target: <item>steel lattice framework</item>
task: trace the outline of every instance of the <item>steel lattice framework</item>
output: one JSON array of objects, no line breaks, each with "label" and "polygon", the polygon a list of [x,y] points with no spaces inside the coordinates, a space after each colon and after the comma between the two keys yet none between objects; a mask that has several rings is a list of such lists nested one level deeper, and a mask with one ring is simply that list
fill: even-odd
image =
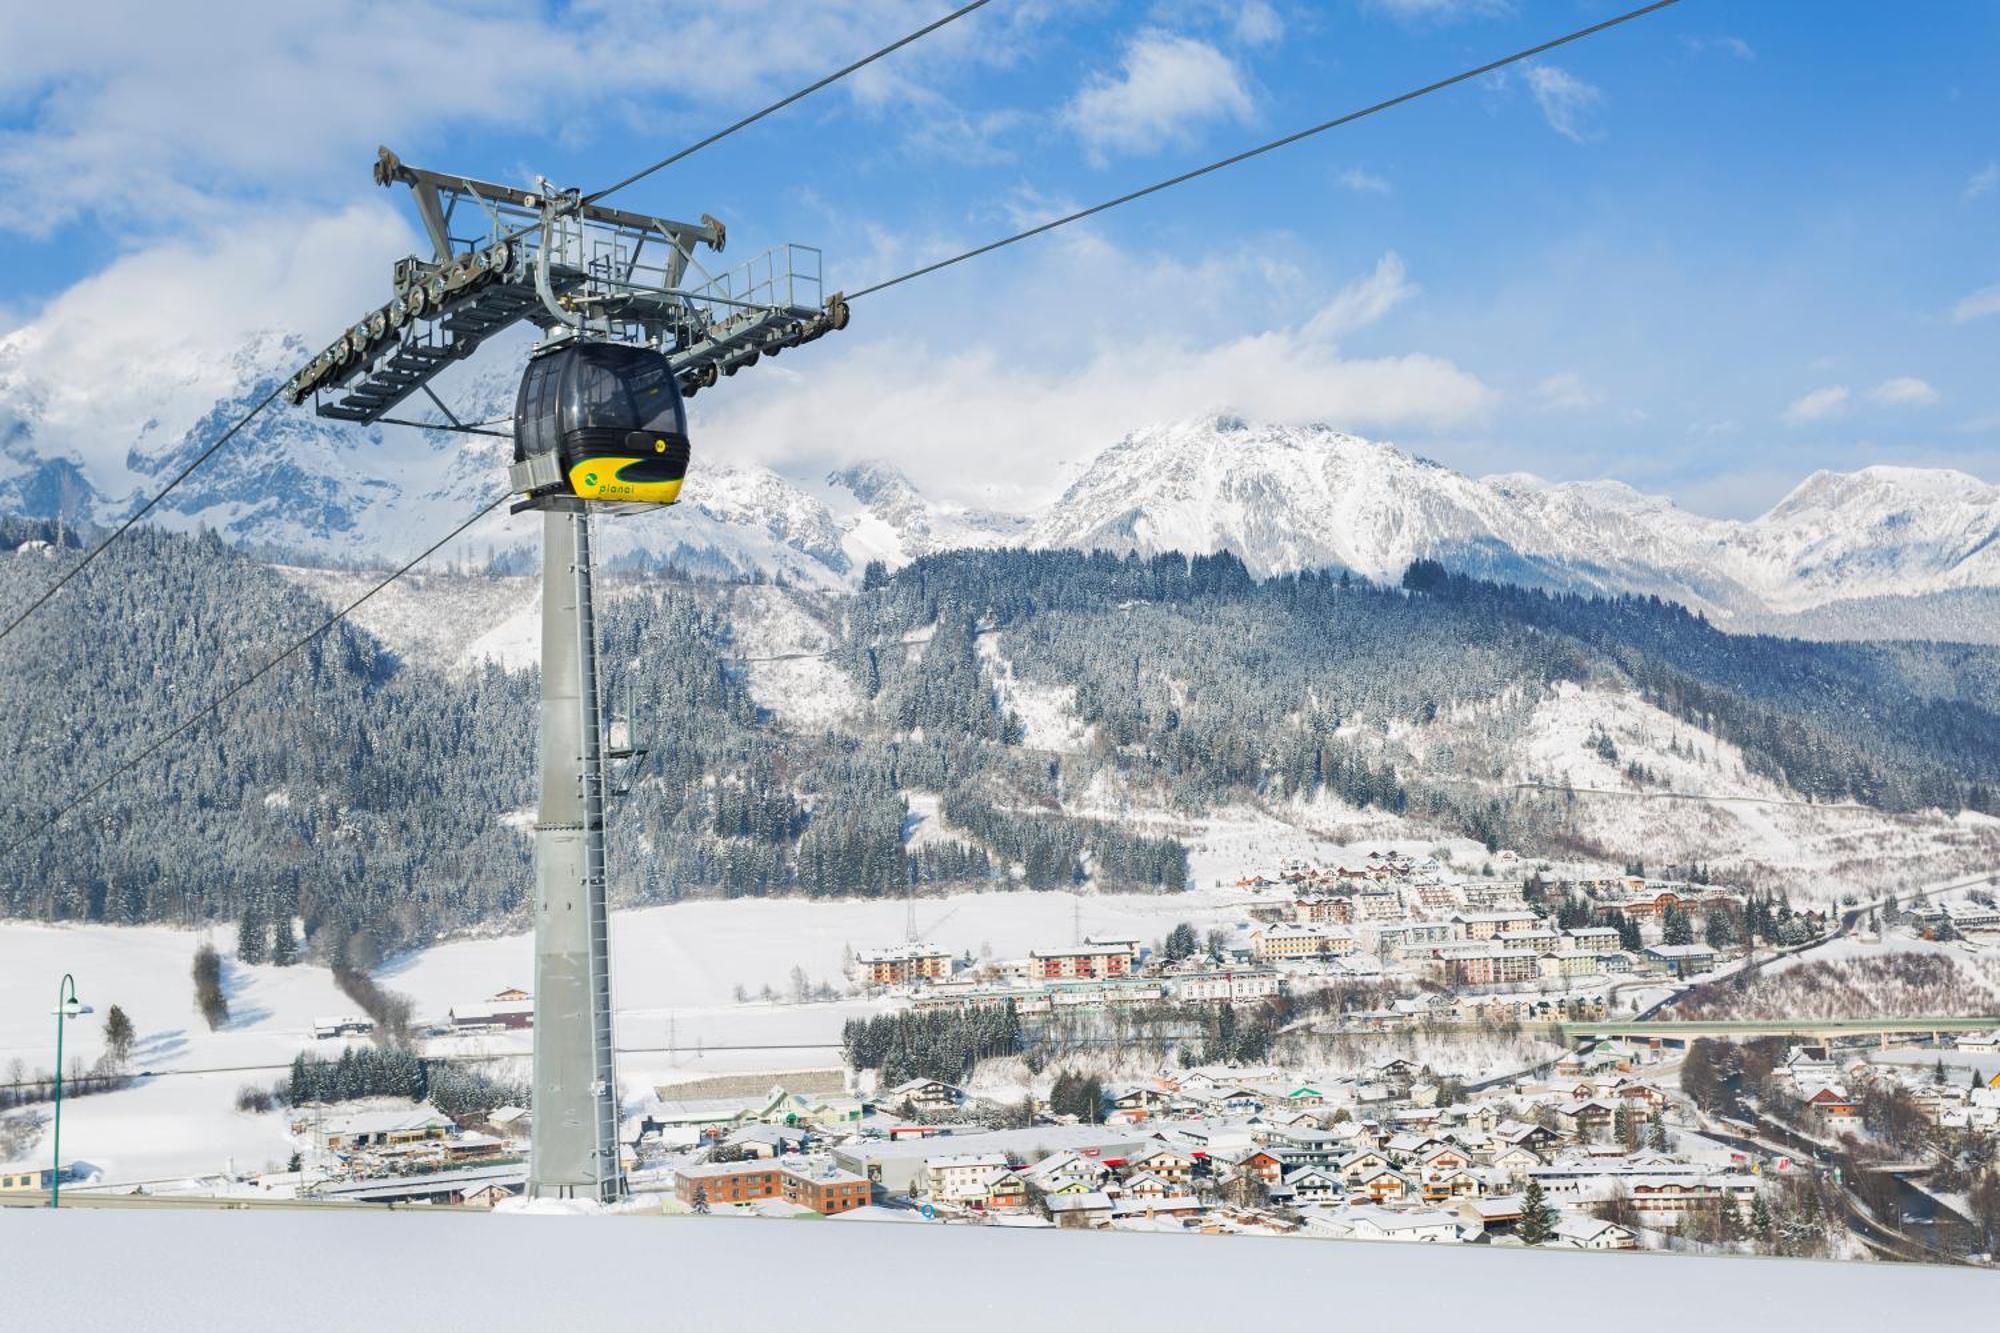
[{"label": "steel lattice framework", "polygon": [[577,191],[540,184],[531,190],[411,167],[386,148],[380,148],[373,175],[381,186],[408,185],[434,252],[430,258],[407,256],[394,264],[391,300],[364,316],[292,376],[284,393],[294,405],[311,399],[320,416],[359,422],[377,421],[454,361],[468,357],[489,337],[524,320],[555,336],[577,336],[657,347],[668,356],[686,397],[759,360],[846,326],[849,312],[842,295],[823,296],[819,250],[788,242],[731,270],[711,275],[696,258],[698,248],[720,254],[727,240],[724,224],[706,215],[698,225],[585,202]]}]

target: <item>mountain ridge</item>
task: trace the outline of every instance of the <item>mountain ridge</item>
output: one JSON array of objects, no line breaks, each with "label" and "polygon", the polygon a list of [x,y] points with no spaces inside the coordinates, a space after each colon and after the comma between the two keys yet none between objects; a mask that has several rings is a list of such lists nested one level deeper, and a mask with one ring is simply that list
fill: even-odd
[{"label": "mountain ridge", "polygon": [[[1880,464],[1845,473],[1817,470],[1755,520],[1709,519],[1617,480],[1553,482],[1521,471],[1476,478],[1395,446],[1319,425],[1266,425],[1222,413],[1137,428],[1101,450],[1058,498],[1027,515],[983,511],[930,498],[890,463],[860,460],[811,478],[709,460],[698,443],[687,500],[671,514],[602,523],[599,551],[613,565],[684,568],[726,577],[772,577],[828,588],[853,586],[871,561],[891,568],[946,549],[1020,545],[1142,553],[1232,551],[1259,574],[1337,567],[1386,581],[1420,557],[1478,576],[1559,590],[1660,595],[1725,620],[1792,615],[1840,604],[2000,588],[2000,488],[1958,471]],[[165,527],[214,529],[236,544],[343,561],[398,560],[502,491],[509,450],[504,438],[390,426],[360,427],[285,410],[260,416],[155,512]],[[0,340],[0,513],[107,523],[120,520],[267,392],[299,347],[274,332],[250,340],[225,362],[142,367],[98,419],[76,393],[26,376],[16,352],[25,330]],[[532,567],[539,536],[531,517],[492,514],[443,556],[513,570]],[[466,421],[503,421],[512,412],[513,376],[497,360],[448,372],[439,390]],[[115,454],[99,431],[131,431]],[[141,421],[137,405],[151,394],[159,409]]]}]

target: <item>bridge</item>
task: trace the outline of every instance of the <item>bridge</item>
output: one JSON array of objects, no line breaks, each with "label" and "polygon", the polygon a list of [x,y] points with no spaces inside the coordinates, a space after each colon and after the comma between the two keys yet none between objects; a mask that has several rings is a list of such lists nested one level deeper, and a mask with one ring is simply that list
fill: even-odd
[{"label": "bridge", "polygon": [[1576,1042],[1623,1038],[1685,1042],[1701,1037],[1728,1038],[1783,1036],[1830,1041],[1838,1037],[1877,1036],[1886,1041],[1890,1036],[1937,1036],[1955,1033],[1983,1033],[2000,1029],[2000,1015],[1969,1017],[1924,1016],[1904,1017],[1789,1019],[1658,1019],[1634,1018],[1588,1022],[1564,1022],[1556,1025],[1564,1041]]}]

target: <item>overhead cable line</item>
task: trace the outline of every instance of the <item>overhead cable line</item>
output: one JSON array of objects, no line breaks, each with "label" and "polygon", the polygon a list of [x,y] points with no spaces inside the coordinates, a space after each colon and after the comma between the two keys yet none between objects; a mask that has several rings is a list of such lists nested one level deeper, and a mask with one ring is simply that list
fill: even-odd
[{"label": "overhead cable line", "polygon": [[[594,202],[684,159],[863,68],[986,5],[991,0],[975,0],[742,119],[588,196],[583,202]],[[195,457],[186,467],[0,629],[1,643],[57,593],[224,446],[278,397],[283,388],[282,380]],[[457,423],[429,424],[398,420],[392,423],[468,434],[503,435],[497,432]]]},{"label": "overhead cable line", "polygon": [[246,425],[275,399],[283,388],[281,381],[191,461],[166,485],[123,521],[108,535],[0,629],[0,641],[4,641],[11,633],[156,506],[198,468],[225,445]]},{"label": "overhead cable line", "polygon": [[171,729],[151,741],[93,785],[60,806],[23,835],[10,843],[0,857],[8,857],[57,825],[71,811],[95,797],[120,778],[177,739],[329,631],[351,613],[511,498],[504,494],[487,503],[424,550],[326,618],[271,659]]},{"label": "overhead cable line", "polygon": [[983,7],[990,0],[974,0],[957,9],[762,109],[584,198],[583,204],[594,203],[696,153],[720,140],[773,114],[851,74]]},{"label": "overhead cable line", "polygon": [[1486,63],[1144,187],[847,294],[850,302],[1140,199],[1465,82],[1670,7],[1680,0],[1658,0],[1652,3]]}]

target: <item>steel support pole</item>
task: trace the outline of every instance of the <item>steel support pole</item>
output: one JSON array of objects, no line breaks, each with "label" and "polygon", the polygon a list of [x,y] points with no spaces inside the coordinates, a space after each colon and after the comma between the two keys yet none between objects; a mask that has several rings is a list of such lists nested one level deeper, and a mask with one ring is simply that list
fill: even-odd
[{"label": "steel support pole", "polygon": [[626,1195],[617,1139],[619,1112],[613,1056],[605,886],[604,791],[588,517],[582,501],[562,499],[545,502],[540,737],[541,790],[536,832],[534,1097],[529,1182],[530,1197],[614,1200]]}]

